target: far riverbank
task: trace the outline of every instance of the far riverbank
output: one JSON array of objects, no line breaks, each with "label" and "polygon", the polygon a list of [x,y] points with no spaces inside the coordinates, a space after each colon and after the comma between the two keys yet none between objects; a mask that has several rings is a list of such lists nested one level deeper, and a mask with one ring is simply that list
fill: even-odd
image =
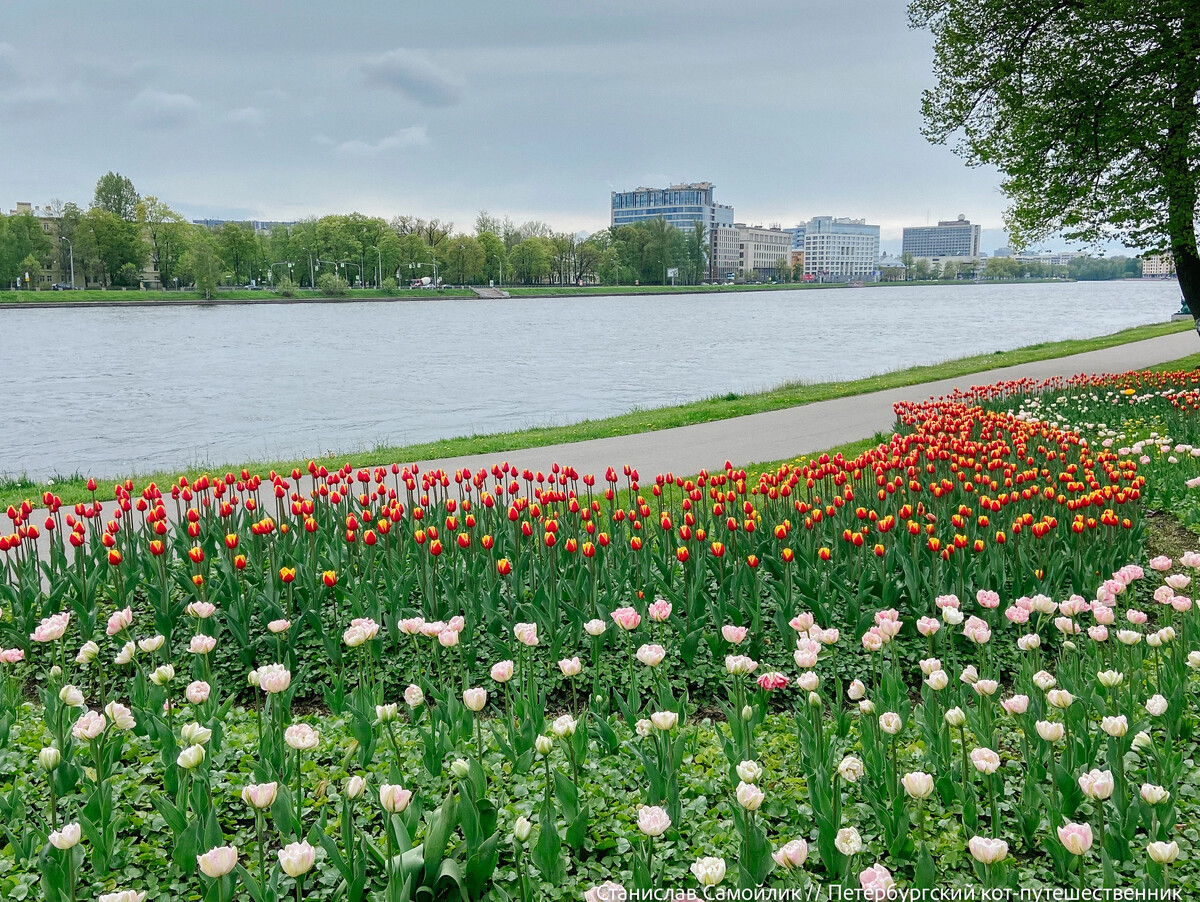
[{"label": "far riverbank", "polygon": [[[186,291],[100,290],[92,289],[69,292],[0,292],[0,308],[42,309],[66,307],[159,307],[273,305],[423,301],[477,297],[471,288],[450,287],[441,289],[399,289],[391,292],[379,289],[355,289],[344,296],[332,297],[317,291],[297,291],[288,296],[269,290],[226,290],[206,299],[201,292]],[[562,298],[596,296],[689,295],[779,291],[930,286],[952,287],[1049,283],[1053,282],[1070,283],[1071,279],[1019,279],[979,281],[944,280],[899,282],[740,284],[673,286],[654,285],[636,286],[623,285],[569,286],[520,286],[503,288],[511,297]]]}]

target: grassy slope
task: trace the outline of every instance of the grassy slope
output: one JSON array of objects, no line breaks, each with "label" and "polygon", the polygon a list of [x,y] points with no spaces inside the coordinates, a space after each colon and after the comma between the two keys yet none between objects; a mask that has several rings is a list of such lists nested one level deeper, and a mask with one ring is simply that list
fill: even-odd
[{"label": "grassy slope", "polygon": [[[960,376],[993,368],[1069,355],[1187,330],[1191,323],[1163,323],[1143,326],[1096,338],[1041,344],[891,372],[854,381],[821,383],[789,383],[765,392],[743,395],[733,393],[670,407],[634,411],[603,419],[583,421],[575,424],[477,436],[466,436],[415,445],[348,452],[332,458],[338,463],[351,458],[361,465],[431,459],[486,453],[502,454],[510,450],[652,431],[724,419],[820,401]],[[0,509],[28,498],[39,499],[48,486],[32,480],[0,480]],[[53,490],[67,505],[90,498],[85,483],[87,474],[55,479]],[[231,466],[212,466],[207,471],[222,472],[245,465],[262,473],[271,469],[286,471],[307,465],[307,459],[280,461],[239,462]],[[204,471],[187,470],[174,473],[128,474],[140,483],[153,480],[161,484],[170,483],[180,472],[192,476]],[[110,485],[98,497],[111,498]]]},{"label": "grassy slope", "polygon": [[[716,293],[805,289],[817,290],[847,287],[844,283],[791,283],[787,284],[674,286],[668,285],[545,286],[541,287],[504,286],[504,290],[516,297],[542,297]],[[31,292],[0,291],[0,307],[36,303],[69,304],[83,302],[94,302],[203,301],[203,294],[195,291],[159,291],[86,289],[72,292],[35,291]],[[356,289],[349,298],[328,298],[320,292],[301,290],[295,292],[294,299],[335,301],[381,300],[405,300],[442,297],[475,297],[470,289],[445,288],[440,292],[432,289],[386,291],[373,289]],[[278,292],[267,290],[252,290],[222,289],[211,299],[220,301],[241,300],[263,302],[282,299]],[[964,286],[964,282],[940,281],[867,283],[864,287],[877,288],[920,285]],[[1048,279],[1023,280],[1001,280],[987,284],[1046,282],[1061,281]]]}]

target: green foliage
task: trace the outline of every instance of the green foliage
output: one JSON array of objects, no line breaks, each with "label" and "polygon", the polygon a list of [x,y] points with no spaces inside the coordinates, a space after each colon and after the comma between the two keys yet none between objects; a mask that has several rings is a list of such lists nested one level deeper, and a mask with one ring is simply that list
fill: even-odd
[{"label": "green foliage", "polygon": [[140,198],[131,180],[115,172],[111,171],[101,177],[95,186],[92,207],[101,209],[123,220],[130,222],[135,221]]},{"label": "green foliage", "polygon": [[329,297],[341,297],[345,296],[349,288],[347,281],[334,273],[324,273],[318,277],[317,281],[318,287],[322,293]]},{"label": "green foliage", "polygon": [[1018,248],[1058,232],[1080,241],[1122,240],[1127,246],[1172,250],[1185,296],[1193,312],[1200,314],[1200,258],[1197,254],[1196,220],[1200,198],[1200,6],[1192,0],[1115,0],[1081,3],[1035,0],[1020,4],[997,0],[911,0],[910,24],[933,32],[937,85],[922,97],[926,137],[940,144],[958,135],[957,151],[972,165],[993,165],[1004,174],[1002,186],[1011,201],[1005,221]]},{"label": "green foliage", "polygon": [[191,280],[198,290],[202,291],[206,299],[211,297],[220,282],[221,266],[216,240],[206,228],[196,227],[189,237],[188,247],[181,262],[183,271],[190,275]]}]

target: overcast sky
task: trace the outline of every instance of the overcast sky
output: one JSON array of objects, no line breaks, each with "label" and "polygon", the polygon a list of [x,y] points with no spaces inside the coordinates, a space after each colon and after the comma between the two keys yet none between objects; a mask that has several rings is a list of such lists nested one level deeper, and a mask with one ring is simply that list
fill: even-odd
[{"label": "overcast sky", "polygon": [[[791,225],[818,213],[863,218],[882,226],[886,247],[903,226],[966,215],[989,230],[1000,228],[1004,204],[995,171],[968,169],[948,148],[929,145],[920,134],[920,91],[931,83],[931,38],[909,30],[901,0],[763,0],[751,5],[703,0],[512,0],[506,2],[355,0],[337,4],[308,0],[212,0],[196,3],[7,0],[0,7],[0,205],[70,199],[86,205],[98,176],[111,168],[131,177],[140,193],[156,195],[189,217],[284,219],[334,212],[450,218],[468,230],[481,207],[519,221],[542,218],[561,230],[594,230],[609,225],[609,191],[687,181],[711,181],[741,221]],[[983,250],[991,252],[1004,236],[987,230]]]}]

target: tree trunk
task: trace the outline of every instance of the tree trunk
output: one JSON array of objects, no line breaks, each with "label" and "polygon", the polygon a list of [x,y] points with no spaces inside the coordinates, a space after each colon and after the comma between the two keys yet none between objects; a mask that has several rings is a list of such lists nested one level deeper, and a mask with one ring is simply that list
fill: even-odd
[{"label": "tree trunk", "polygon": [[1173,248],[1173,256],[1179,284],[1185,302],[1196,322],[1196,329],[1200,334],[1200,258],[1197,254],[1196,244],[1193,239],[1191,246],[1180,245]]}]

